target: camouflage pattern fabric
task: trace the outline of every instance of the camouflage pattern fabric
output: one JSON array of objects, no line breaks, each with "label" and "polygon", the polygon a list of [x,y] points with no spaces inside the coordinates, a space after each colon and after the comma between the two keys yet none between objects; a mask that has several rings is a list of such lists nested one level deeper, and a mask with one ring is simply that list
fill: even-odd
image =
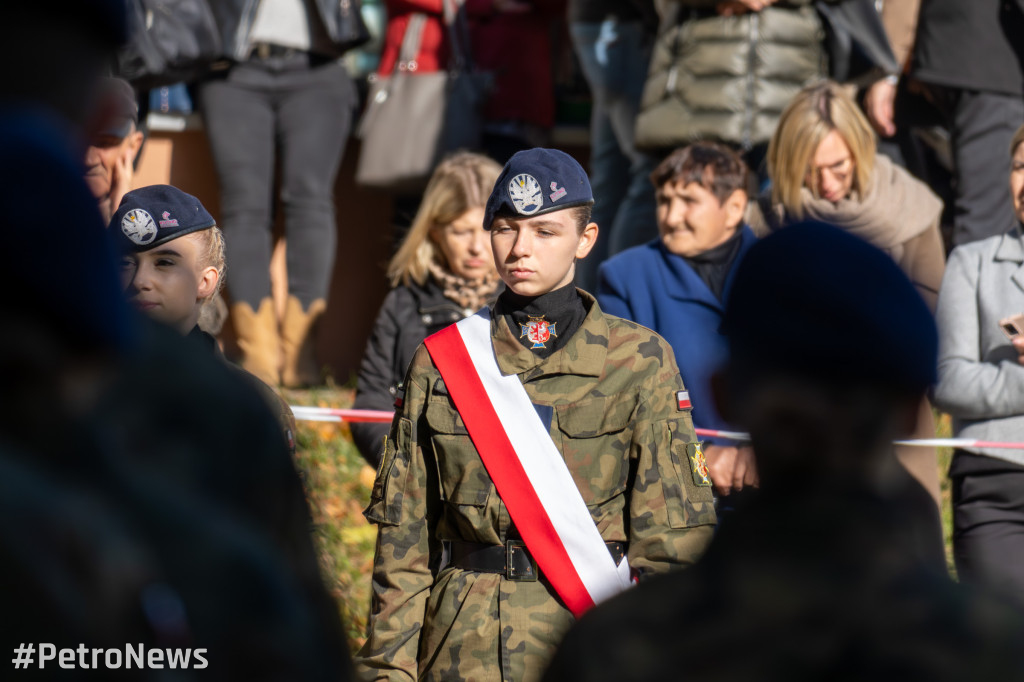
[{"label": "camouflage pattern fabric", "polygon": [[[421,345],[409,369],[404,405],[393,423],[365,517],[379,526],[368,639],[356,661],[369,680],[534,680],[538,678],[573,619],[546,581],[513,582],[498,574],[467,571],[442,564],[442,542],[451,540],[498,545],[515,536],[511,520],[426,349]],[[544,359],[524,348],[501,316],[492,317],[492,339],[502,373],[519,375],[533,403],[552,406],[551,437],[563,456],[604,540],[628,543],[628,559],[633,570],[652,574],[695,562],[709,543],[716,520],[710,485],[690,465],[696,439],[688,410],[679,410],[675,393],[684,388],[670,346],[653,331],[602,313],[594,299],[583,293],[588,315],[567,346]]]}]

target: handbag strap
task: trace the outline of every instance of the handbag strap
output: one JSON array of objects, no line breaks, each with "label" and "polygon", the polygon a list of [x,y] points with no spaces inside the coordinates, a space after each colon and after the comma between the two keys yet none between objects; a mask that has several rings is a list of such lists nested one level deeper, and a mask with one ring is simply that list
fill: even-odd
[{"label": "handbag strap", "polygon": [[403,34],[403,38],[393,70],[393,74],[399,71],[414,71],[418,68],[417,61],[422,41],[422,37],[427,17],[422,13],[414,13],[409,16],[409,21]]},{"label": "handbag strap", "polygon": [[447,33],[448,31],[450,46],[449,71],[456,72],[467,72],[472,71],[472,59],[470,49],[470,45],[468,21],[464,9],[464,0],[442,0],[443,19]]}]

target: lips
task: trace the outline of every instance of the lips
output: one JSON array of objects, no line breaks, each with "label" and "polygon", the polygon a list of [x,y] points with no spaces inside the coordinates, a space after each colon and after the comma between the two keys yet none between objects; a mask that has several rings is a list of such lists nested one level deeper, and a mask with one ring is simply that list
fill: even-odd
[{"label": "lips", "polygon": [[158,307],[159,304],[155,302],[136,299],[133,299],[131,302],[135,307],[141,310],[146,311]]}]

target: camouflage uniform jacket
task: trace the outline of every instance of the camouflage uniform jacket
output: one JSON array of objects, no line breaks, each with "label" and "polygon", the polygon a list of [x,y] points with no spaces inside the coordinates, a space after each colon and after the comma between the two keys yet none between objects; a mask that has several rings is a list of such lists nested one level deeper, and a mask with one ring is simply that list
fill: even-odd
[{"label": "camouflage uniform jacket", "polygon": [[[511,520],[425,347],[420,346],[408,371],[404,402],[392,426],[366,515],[379,529],[373,575],[373,591],[368,640],[356,660],[370,680],[528,680],[538,678],[573,619],[546,582],[512,582],[499,575],[442,566],[442,542],[454,540],[499,545],[509,537]],[[688,411],[679,411],[675,392],[684,388],[670,346],[653,332],[628,321],[603,314],[592,297],[584,296],[589,314],[565,347],[544,359],[523,348],[501,316],[492,317],[492,338],[501,372],[518,374],[533,402],[552,406],[551,437],[561,451],[604,540],[628,542],[628,559],[633,570],[659,572],[694,562],[709,543],[715,522],[710,483],[691,462],[697,443]]]}]

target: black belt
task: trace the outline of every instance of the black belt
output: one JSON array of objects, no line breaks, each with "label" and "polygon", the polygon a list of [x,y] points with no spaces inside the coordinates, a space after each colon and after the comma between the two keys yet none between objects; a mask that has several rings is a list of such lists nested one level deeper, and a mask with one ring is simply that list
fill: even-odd
[{"label": "black belt", "polygon": [[[539,576],[539,570],[535,561],[522,540],[509,540],[503,545],[492,545],[455,541],[449,543],[451,556],[448,565],[471,571],[503,574],[506,579],[514,581],[537,581]],[[627,551],[627,545],[621,542],[606,542],[607,549],[618,565]]]}]

